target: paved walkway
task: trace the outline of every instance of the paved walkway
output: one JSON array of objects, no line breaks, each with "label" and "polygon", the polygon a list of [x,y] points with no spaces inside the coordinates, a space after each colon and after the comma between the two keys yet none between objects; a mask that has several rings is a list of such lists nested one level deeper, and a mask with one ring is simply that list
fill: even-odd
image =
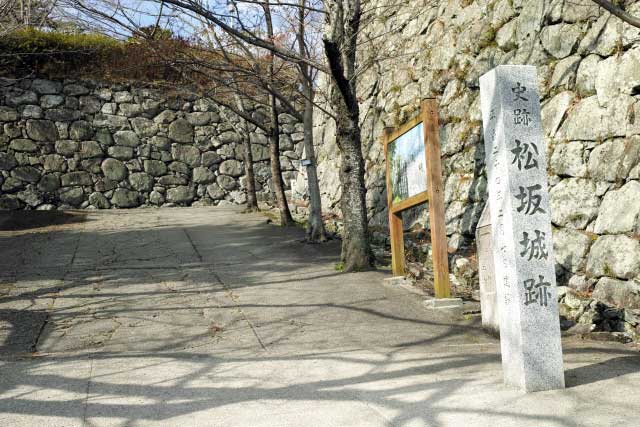
[{"label": "paved walkway", "polygon": [[640,426],[640,357],[638,351],[621,345],[566,340],[565,345],[566,390],[525,395],[502,384],[498,341],[484,334],[474,319],[461,319],[423,309],[419,295],[383,283],[384,273],[341,274],[335,271],[340,245],[307,245],[300,243],[302,232],[271,226],[260,215],[246,215],[227,207],[96,212],[87,214],[25,213],[0,215],[0,261],[0,426],[493,426]]}]

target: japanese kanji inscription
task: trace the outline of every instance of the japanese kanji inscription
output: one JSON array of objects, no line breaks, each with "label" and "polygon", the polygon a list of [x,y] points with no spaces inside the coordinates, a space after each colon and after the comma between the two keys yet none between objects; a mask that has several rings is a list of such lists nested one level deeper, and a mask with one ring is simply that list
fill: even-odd
[{"label": "japanese kanji inscription", "polygon": [[519,387],[526,391],[536,391],[563,388],[564,382],[551,226],[548,197],[545,144],[542,134],[540,107],[535,66],[500,66],[481,77],[480,81],[489,197],[491,208],[492,246],[500,321],[502,360],[505,382]]}]

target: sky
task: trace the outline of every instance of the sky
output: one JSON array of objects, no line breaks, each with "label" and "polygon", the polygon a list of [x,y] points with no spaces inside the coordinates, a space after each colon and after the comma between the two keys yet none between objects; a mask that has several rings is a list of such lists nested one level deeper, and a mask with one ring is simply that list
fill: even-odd
[{"label": "sky", "polygon": [[[87,4],[97,8],[102,13],[111,16],[134,27],[155,26],[160,7],[160,1],[154,0],[61,0],[61,13],[71,18],[78,18],[95,31],[104,32],[120,38],[125,38],[131,35],[126,29],[113,24],[105,24],[103,19],[92,17],[83,12],[74,2]],[[163,16],[160,20],[160,27],[169,28],[174,34],[187,38],[198,38],[202,33],[203,26],[200,19],[189,15],[184,11],[172,10],[171,6],[165,4],[163,8]],[[247,26],[258,24],[263,15],[260,6],[244,3],[240,0],[236,0],[234,4],[243,20]],[[229,0],[202,0],[201,4],[219,16],[229,15],[233,9],[229,7]],[[272,12],[276,31],[284,31],[287,22],[278,15],[278,10],[284,9],[273,7]],[[230,16],[228,22],[230,23],[234,21]]]}]

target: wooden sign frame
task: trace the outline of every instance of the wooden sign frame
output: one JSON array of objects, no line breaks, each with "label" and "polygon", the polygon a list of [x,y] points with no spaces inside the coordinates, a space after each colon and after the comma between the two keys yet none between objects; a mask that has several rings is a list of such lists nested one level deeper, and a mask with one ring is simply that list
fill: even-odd
[{"label": "wooden sign frame", "polygon": [[[435,292],[437,298],[450,298],[450,293],[447,242],[444,219],[444,200],[439,132],[438,108],[436,99],[427,99],[422,101],[420,115],[397,128],[386,128],[382,137],[384,148],[386,171],[387,198],[392,256],[392,268],[394,276],[401,276],[405,274],[402,212],[418,205],[429,202],[429,212],[432,248]],[[423,125],[426,165],[427,190],[396,203],[393,202],[390,165],[388,159],[388,145],[421,123]]]}]

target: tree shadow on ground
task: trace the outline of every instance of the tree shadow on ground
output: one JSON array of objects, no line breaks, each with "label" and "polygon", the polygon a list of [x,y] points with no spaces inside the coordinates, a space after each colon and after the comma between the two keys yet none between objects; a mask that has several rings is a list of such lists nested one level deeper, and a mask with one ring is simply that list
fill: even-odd
[{"label": "tree shadow on ground", "polygon": [[635,355],[631,355],[616,357],[604,361],[566,370],[565,373],[566,387],[574,387],[604,381],[630,374],[640,372],[640,355],[636,353]]},{"label": "tree shadow on ground", "polygon": [[[214,425],[226,419],[243,420],[251,425],[269,425],[258,420],[262,416],[278,416],[282,419],[302,419],[300,425],[324,425],[337,416],[330,408],[351,408],[353,419],[345,414],[344,422],[370,417],[371,425],[399,426],[412,425],[447,426],[450,419],[472,419],[501,420],[517,425],[576,426],[574,414],[562,415],[550,412],[533,414],[522,410],[522,401],[528,397],[520,395],[518,408],[506,406],[500,402],[506,392],[514,400],[518,394],[500,386],[499,356],[495,354],[468,354],[444,355],[388,353],[368,354],[348,352],[268,357],[203,356],[180,352],[159,352],[155,354],[98,353],[93,355],[44,358],[13,364],[11,374],[6,376],[1,386],[0,409],[4,414],[67,418],[81,420],[86,425],[137,425],[142,422],[157,425],[192,425],[199,421]],[[67,367],[84,368],[90,364],[93,375],[90,381],[84,375],[68,374]],[[620,410],[633,414],[633,403],[620,402]],[[253,424],[242,414],[255,412],[257,417]],[[576,368],[575,378],[592,375]],[[472,375],[477,370],[486,370],[491,375]],[[486,406],[475,404],[473,399],[495,404]],[[492,390],[498,394],[494,400],[485,396]],[[560,400],[571,397],[569,392],[556,396]],[[54,398],[42,400],[43,392]],[[288,377],[287,373],[295,373],[295,378]],[[322,419],[317,411],[323,411]],[[592,404],[597,406],[598,398]]]},{"label": "tree shadow on ground", "polygon": [[[445,426],[450,416],[459,419],[478,417],[534,425],[574,426],[573,418],[548,411],[533,415],[507,407],[504,400],[518,395],[503,388],[496,342],[485,336],[478,324],[426,313],[414,296],[380,285],[381,273],[339,274],[332,267],[339,258],[339,246],[304,245],[298,241],[304,231],[278,228],[259,221],[209,223],[182,221],[179,216],[158,212],[161,222],[141,214],[122,228],[115,213],[111,225],[95,221],[88,227],[16,236],[0,236],[0,260],[9,271],[0,280],[7,290],[0,300],[1,319],[10,323],[9,343],[34,342],[33,328],[19,329],[30,323],[40,324],[46,312],[46,326],[36,341],[75,344],[42,357],[19,353],[5,342],[0,350],[0,418],[7,426],[36,417],[60,417],[65,425],[215,425],[236,419],[236,425],[264,425],[269,414],[284,414],[296,425],[348,424],[369,416],[372,424],[395,426],[413,425]],[[625,374],[638,373],[637,352],[617,350],[614,354],[595,349],[595,353],[624,359]],[[583,367],[570,370],[572,386],[594,382],[596,368]],[[487,389],[497,392],[496,400],[483,401]],[[86,332],[100,338],[90,342],[83,341]],[[287,299],[280,298],[286,283],[290,292]],[[473,397],[484,403],[474,407]],[[186,312],[203,314],[185,317]]]},{"label": "tree shadow on ground", "polygon": [[0,309],[0,361],[2,358],[2,354],[19,353],[34,352],[38,337],[46,321],[48,314],[43,310],[30,310]]},{"label": "tree shadow on ground", "polygon": [[11,231],[30,230],[48,227],[65,225],[70,224],[80,223],[86,220],[88,213],[80,211],[30,211],[26,212],[20,211],[0,211],[0,231]]}]

